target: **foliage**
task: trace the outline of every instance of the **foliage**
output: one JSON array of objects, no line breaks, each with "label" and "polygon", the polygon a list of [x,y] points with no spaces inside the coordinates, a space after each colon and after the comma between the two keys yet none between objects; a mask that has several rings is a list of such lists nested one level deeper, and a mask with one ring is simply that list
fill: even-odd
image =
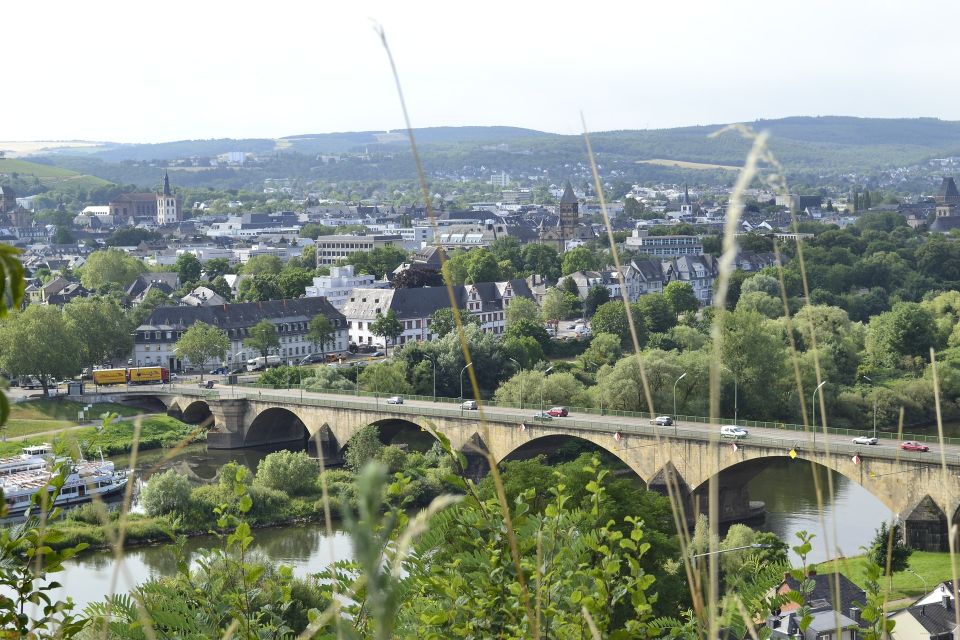
[{"label": "foliage", "polygon": [[560,258],[556,250],[546,245],[531,243],[524,246],[521,253],[525,273],[540,275],[550,281],[555,281],[561,276],[561,263]]},{"label": "foliage", "polygon": [[45,396],[49,379],[71,377],[79,373],[82,344],[59,308],[54,306],[29,305],[24,311],[8,317],[0,323],[0,369],[15,376],[28,375],[36,376],[43,383]]},{"label": "foliage", "polygon": [[261,275],[279,275],[283,268],[283,262],[278,256],[267,254],[253,255],[243,266],[242,271],[243,274],[254,276]]},{"label": "foliage", "polygon": [[[456,327],[453,311],[448,307],[444,307],[434,312],[431,316],[429,328],[432,334],[441,339],[453,331]],[[469,312],[465,309],[459,309],[460,319],[464,326],[471,324],[478,326],[480,325],[480,320],[478,316]]]},{"label": "foliage", "polygon": [[885,520],[876,531],[875,535],[870,545],[868,558],[870,563],[877,565],[881,570],[882,575],[891,576],[895,573],[901,572],[907,569],[909,565],[909,558],[913,550],[906,546],[903,540],[902,525],[898,522],[889,527]]},{"label": "foliage", "polygon": [[201,368],[201,379],[207,362],[211,360],[218,361],[224,360],[230,347],[230,340],[226,333],[222,330],[202,322],[196,322],[185,331],[177,342],[175,349],[177,356],[188,360],[193,366]]},{"label": "foliage", "polygon": [[190,283],[199,281],[203,266],[197,257],[191,253],[185,252],[179,255],[174,265],[174,269],[177,273],[181,283]]},{"label": "foliage", "polygon": [[917,303],[899,302],[888,312],[882,313],[872,318],[869,324],[866,337],[867,356],[874,366],[893,369],[912,365],[913,357],[929,361],[929,348],[936,345],[936,327],[932,316],[926,309]]},{"label": "foliage", "polygon": [[154,474],[146,484],[141,495],[141,503],[146,513],[151,516],[165,515],[171,513],[183,515],[187,513],[190,507],[191,486],[187,478],[173,469],[170,469],[162,473]]},{"label": "foliage", "polygon": [[406,372],[403,362],[393,360],[369,364],[359,373],[359,383],[362,389],[369,391],[374,391],[381,394],[399,394],[403,395],[413,393],[413,388],[406,378]]},{"label": "foliage", "polygon": [[650,293],[639,297],[636,303],[636,307],[643,314],[648,332],[665,332],[677,324],[677,315],[671,302],[664,294],[656,293]]},{"label": "foliage", "polygon": [[601,285],[594,285],[589,289],[583,302],[583,307],[584,313],[587,317],[591,317],[595,313],[596,309],[610,300],[610,293],[608,287]]},{"label": "foliage", "polygon": [[592,271],[603,267],[599,263],[594,253],[586,247],[580,246],[565,252],[562,258],[561,270],[563,275],[566,275],[582,271]]},{"label": "foliage", "polygon": [[313,460],[304,452],[294,452],[285,450],[268,454],[259,462],[256,473],[255,482],[266,487],[283,491],[290,495],[298,495],[310,493],[315,489],[315,484],[319,475],[319,467],[317,461]]},{"label": "foliage", "polygon": [[139,275],[146,271],[146,266],[140,261],[130,256],[124,251],[113,248],[97,251],[89,255],[86,261],[79,271],[83,286],[92,291],[96,291],[111,284],[119,285],[123,289],[128,285]]},{"label": "foliage", "polygon": [[247,277],[239,281],[237,297],[240,302],[254,302],[278,299],[283,299],[284,293],[280,285],[278,276],[271,274],[258,274],[251,277]]},{"label": "foliage", "polygon": [[622,356],[621,342],[621,338],[612,334],[606,333],[598,333],[593,336],[589,348],[580,356],[580,360],[585,368],[599,369],[602,365],[613,365]]},{"label": "foliage", "polygon": [[667,284],[663,292],[664,295],[674,310],[675,315],[681,315],[688,312],[696,312],[699,307],[699,302],[697,299],[692,287],[689,283],[674,280]]},{"label": "foliage", "polygon": [[355,252],[341,262],[345,265],[353,264],[357,274],[369,274],[381,278],[393,271],[402,263],[407,260],[407,253],[400,248],[392,247],[380,247],[367,252]]},{"label": "foliage", "polygon": [[248,337],[244,339],[243,345],[259,353],[264,358],[268,355],[270,350],[278,348],[280,344],[278,332],[275,325],[267,320],[264,320],[259,322],[250,329]]},{"label": "foliage", "polygon": [[338,390],[345,390],[354,389],[355,384],[341,375],[335,367],[323,366],[308,371],[302,381],[305,389],[318,391],[327,389]]},{"label": "foliage", "polygon": [[133,350],[133,327],[117,302],[109,298],[75,298],[63,306],[63,313],[70,328],[80,341],[80,362],[85,363],[99,363],[116,358],[124,358]]},{"label": "foliage", "polygon": [[546,321],[554,321],[567,319],[572,316],[574,309],[578,306],[579,301],[576,297],[565,291],[557,287],[553,287],[548,289],[543,299],[541,307],[541,317]]},{"label": "foliage", "polygon": [[336,329],[328,318],[324,314],[319,314],[310,320],[307,337],[313,344],[319,346],[321,353],[325,353],[327,347],[335,343],[336,333]]},{"label": "foliage", "polygon": [[506,323],[508,327],[518,321],[526,319],[534,319],[538,317],[538,308],[535,302],[529,298],[518,296],[511,298],[508,306],[506,307],[505,316]]},{"label": "foliage", "polygon": [[404,329],[402,324],[397,318],[396,312],[391,308],[386,314],[378,314],[375,320],[370,326],[370,331],[375,335],[383,337],[388,348],[390,343],[395,341],[402,334]]},{"label": "foliage", "polygon": [[267,369],[260,373],[256,383],[263,385],[267,385],[279,388],[286,388],[292,385],[299,385],[302,381],[314,379],[317,373],[314,369],[298,366],[290,366],[283,365]]},{"label": "foliage", "polygon": [[[632,348],[632,338],[627,313],[623,302],[618,300],[608,302],[597,309],[591,324],[594,333],[606,333],[618,336],[624,348]],[[638,341],[641,347],[645,345],[647,336],[646,319],[641,310],[634,304],[631,309],[633,318],[633,322]]]},{"label": "foliage", "polygon": [[378,458],[384,447],[379,435],[379,428],[374,425],[366,425],[357,431],[348,441],[344,455],[347,466],[357,473],[365,464]]}]

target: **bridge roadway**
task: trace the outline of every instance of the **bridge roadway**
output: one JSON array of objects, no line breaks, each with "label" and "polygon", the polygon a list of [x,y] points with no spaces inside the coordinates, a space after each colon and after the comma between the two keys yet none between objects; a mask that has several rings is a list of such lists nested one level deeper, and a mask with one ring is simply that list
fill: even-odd
[{"label": "bridge roadway", "polygon": [[646,418],[579,413],[545,422],[533,419],[537,408],[515,408],[486,405],[479,411],[461,410],[457,404],[405,398],[402,405],[386,405],[386,397],[357,396],[350,392],[326,393],[237,386],[202,390],[191,384],[111,390],[85,399],[89,401],[119,396],[153,396],[164,402],[170,413],[186,418],[213,415],[215,425],[208,437],[208,447],[233,448],[304,440],[307,435],[317,438],[327,450],[339,452],[362,425],[408,422],[423,428],[427,423],[450,438],[452,446],[474,456],[487,450],[499,462],[524,447],[527,451],[556,446],[558,437],[567,436],[590,441],[612,453],[633,469],[649,487],[663,491],[671,477],[688,501],[688,509],[705,510],[708,481],[716,476],[720,481],[719,509],[724,517],[735,518],[750,507],[745,484],[772,460],[791,457],[830,468],[864,486],[904,521],[907,539],[917,548],[946,549],[949,523],[960,523],[960,445],[930,443],[931,451],[922,453],[902,451],[897,440],[881,439],[879,445],[853,445],[853,435],[869,435],[868,431],[831,434],[803,432],[777,428],[749,427],[749,436],[735,442],[720,438],[720,425],[683,420],[670,427],[656,427]]}]

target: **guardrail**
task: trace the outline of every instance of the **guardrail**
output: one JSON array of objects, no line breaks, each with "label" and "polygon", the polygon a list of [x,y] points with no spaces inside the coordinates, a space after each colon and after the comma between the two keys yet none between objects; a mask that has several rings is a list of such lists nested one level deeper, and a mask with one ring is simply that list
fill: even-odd
[{"label": "guardrail", "polygon": [[[529,413],[512,413],[509,409],[524,410],[515,405],[484,403],[485,408],[496,409],[483,414],[487,421],[515,425],[524,424],[528,430],[537,428],[572,429],[610,434],[618,430],[622,436],[636,435],[701,441],[710,440],[724,446],[731,444],[734,440],[720,438],[718,432],[670,426],[669,427],[613,420],[608,418],[649,419],[649,414],[634,412],[603,413],[606,420],[602,422],[579,420],[575,417],[558,418],[550,421],[536,421]],[[212,390],[200,389],[190,386],[163,386],[160,391],[214,400],[223,399],[241,399],[262,402],[360,410],[376,409],[415,416],[460,418],[479,417],[479,412],[460,410],[458,399],[438,398],[438,406],[430,407],[411,406],[407,404],[371,406],[370,402],[333,399],[307,395],[300,397],[290,395],[265,393],[263,387],[251,392],[245,387],[227,387]],[[735,441],[739,446],[783,447],[785,457],[792,448],[799,454],[812,451],[848,455],[858,454],[862,458],[875,458],[939,464],[941,459],[936,452],[921,453],[840,442],[814,442],[810,432],[788,428],[784,430],[804,433],[802,439],[761,436],[751,436]],[[333,390],[326,395],[344,395],[378,400],[389,395],[363,392],[358,395],[346,390]],[[742,425],[760,428],[779,428],[771,425],[781,424],[752,421],[739,421]],[[948,466],[960,467],[960,454],[945,455]],[[830,432],[837,435],[862,435],[870,432],[835,429]],[[155,395],[158,390],[139,388],[124,393]],[[705,419],[680,416],[681,420],[705,424],[714,424]],[[404,399],[432,401],[432,397],[404,395]],[[599,411],[581,411],[575,408],[574,412],[600,416]],[[948,443],[945,438],[945,444],[959,443],[960,438]],[[719,424],[733,424],[730,420]],[[457,405],[449,408],[443,404]],[[312,390],[305,393],[321,393]]]}]

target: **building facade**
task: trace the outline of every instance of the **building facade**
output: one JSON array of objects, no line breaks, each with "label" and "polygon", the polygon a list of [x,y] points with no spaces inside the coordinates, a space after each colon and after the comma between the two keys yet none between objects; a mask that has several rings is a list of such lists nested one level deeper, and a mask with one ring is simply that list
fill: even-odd
[{"label": "building facade", "polygon": [[686,235],[651,236],[647,229],[635,229],[625,242],[627,248],[635,250],[648,255],[660,257],[676,257],[684,255],[702,255],[704,251],[702,242],[699,237]]},{"label": "building facade", "polygon": [[161,226],[165,225],[174,224],[180,221],[181,217],[181,203],[180,198],[171,192],[168,174],[165,171],[163,189],[161,193],[156,194],[157,224]]},{"label": "building facade", "polygon": [[[354,290],[360,288],[374,288],[375,277],[368,274],[355,274],[353,265],[330,267],[330,275],[313,278],[313,285],[306,287],[305,293],[306,297],[325,297],[337,310],[342,311]],[[383,286],[390,286],[387,282]]]},{"label": "building facade", "polygon": [[368,252],[378,248],[391,247],[402,248],[403,238],[399,235],[333,235],[329,236],[319,236],[315,242],[318,267],[334,265],[358,252]]},{"label": "building facade", "polygon": [[[338,311],[324,298],[301,298],[214,306],[175,306],[159,307],[152,312],[147,321],[136,328],[133,361],[136,366],[163,366],[177,372],[194,368],[192,364],[176,354],[176,343],[185,331],[199,321],[225,331],[230,341],[230,346],[226,359],[227,366],[238,366],[261,354],[243,345],[253,325],[265,320],[276,326],[281,345],[270,354],[277,355],[285,362],[295,362],[312,353],[346,353],[348,345],[348,333],[344,315]],[[322,314],[330,320],[335,332],[333,341],[322,349],[307,338],[310,321],[316,316]],[[222,364],[207,362],[207,367]]]}]

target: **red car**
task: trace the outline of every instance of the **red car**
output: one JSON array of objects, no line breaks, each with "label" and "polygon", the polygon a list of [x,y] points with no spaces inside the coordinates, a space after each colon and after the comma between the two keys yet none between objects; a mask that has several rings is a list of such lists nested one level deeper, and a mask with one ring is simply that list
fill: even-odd
[{"label": "red car", "polygon": [[908,451],[926,452],[930,450],[929,446],[915,441],[906,441],[901,444],[901,449]]},{"label": "red car", "polygon": [[552,417],[568,417],[568,409],[565,407],[553,407],[546,412]]}]

